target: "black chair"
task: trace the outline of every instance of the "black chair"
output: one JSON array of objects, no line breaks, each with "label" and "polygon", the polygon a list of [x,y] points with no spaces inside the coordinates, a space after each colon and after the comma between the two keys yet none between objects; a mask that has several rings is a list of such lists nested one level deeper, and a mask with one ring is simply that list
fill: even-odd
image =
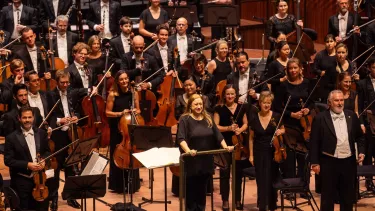
[{"label": "black chair", "polygon": [[[298,206],[304,204],[308,203],[311,207],[313,211],[315,211],[313,204],[311,203],[311,199],[312,199],[317,209],[320,210],[311,192],[309,187],[310,183],[310,178],[311,174],[310,170],[311,166],[308,155],[308,153],[306,153],[305,158],[306,163],[304,171],[305,174],[301,177],[297,178],[291,178],[281,179],[272,185],[275,189],[280,191],[281,201],[281,206],[280,206],[282,211],[286,208],[290,208],[297,209]],[[284,194],[288,194],[291,193],[294,195],[294,199],[295,203],[290,202],[292,206],[284,206]],[[296,204],[296,194],[298,193],[302,193],[306,195],[308,200],[309,201]]]},{"label": "black chair", "polygon": [[248,167],[250,168],[246,168],[242,170],[243,174],[243,180],[242,197],[242,204],[244,207],[244,202],[245,188],[246,178],[255,178],[256,176],[255,167]]},{"label": "black chair", "polygon": [[357,191],[358,189],[356,196],[357,194],[357,201],[355,204],[355,210],[357,210],[357,203],[359,199],[363,198],[367,198],[374,197],[375,195],[372,191],[362,191],[361,193],[359,182],[360,184],[360,177],[371,177],[375,176],[375,166],[371,165],[365,165],[361,166],[357,166]]}]

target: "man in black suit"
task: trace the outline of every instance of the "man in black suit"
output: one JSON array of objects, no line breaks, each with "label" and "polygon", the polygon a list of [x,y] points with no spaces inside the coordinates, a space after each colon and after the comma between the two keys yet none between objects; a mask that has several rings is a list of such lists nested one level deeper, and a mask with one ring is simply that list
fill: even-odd
[{"label": "man in black suit", "polygon": [[32,196],[32,192],[35,185],[33,179],[30,175],[34,172],[44,170],[45,162],[40,163],[36,162],[37,154],[42,158],[47,157],[50,153],[47,134],[45,131],[33,126],[34,118],[34,110],[30,107],[22,107],[19,111],[17,117],[19,114],[18,125],[19,125],[10,135],[6,137],[5,145],[4,162],[9,168],[11,179],[11,187],[17,194],[20,200],[20,208],[23,210],[29,210],[48,211],[48,198],[41,202],[36,201]]},{"label": "man in black suit", "polygon": [[[43,28],[46,32],[48,29],[48,20],[51,26],[57,26],[57,21],[56,21],[57,17],[60,15],[66,15],[72,5],[72,0],[41,0],[39,8],[40,18],[42,25]],[[55,25],[55,20],[56,22],[56,24]]]},{"label": "man in black suit", "polygon": [[371,46],[375,45],[375,23],[373,23],[369,24],[366,28],[366,44],[370,46]]},{"label": "man in black suit", "polygon": [[99,0],[90,4],[89,9],[87,15],[87,23],[92,30],[96,31],[102,38],[106,38],[110,39],[118,34],[119,32],[118,24],[122,16],[121,10],[121,6],[119,2],[108,0]]},{"label": "man in black suit", "polygon": [[[334,200],[338,186],[340,206],[340,210],[348,211],[352,209],[354,202],[355,204],[357,162],[361,163],[365,158],[364,138],[357,115],[352,111],[348,110],[344,110],[344,96],[341,90],[333,90],[328,97],[328,104],[330,109],[319,113],[313,120],[310,140],[311,148],[310,154],[311,158],[312,169],[316,174],[320,174],[321,178],[321,211],[330,211],[334,210]],[[359,155],[356,163],[356,157],[355,142],[357,142]]]},{"label": "man in black suit", "polygon": [[[72,101],[72,94],[68,88],[69,87],[70,75],[68,71],[58,70],[56,73],[56,77],[57,85],[56,89],[47,93],[47,100],[49,107],[50,111],[60,98],[60,101],[57,106],[52,112],[51,116],[48,120],[50,127],[55,128],[67,124],[71,122],[76,122],[78,119],[74,111]],[[67,149],[61,153],[56,156],[58,167],[55,171],[55,176],[50,183],[50,196],[52,200],[51,207],[51,211],[56,211],[58,208],[58,195],[60,172],[64,165],[65,160],[69,154]],[[53,132],[51,138],[55,143],[55,149],[56,151],[61,149],[70,143],[71,143],[68,133],[69,126],[65,126],[60,129]],[[71,176],[75,176],[75,172],[72,166],[64,168],[65,177]],[[67,200],[69,206],[76,208],[80,208],[79,204],[76,200],[72,199]]]},{"label": "man in black suit", "polygon": [[[19,126],[18,116],[18,112],[20,108],[25,106],[29,106],[27,86],[24,84],[18,84],[13,86],[12,90],[13,94],[16,104],[10,111],[4,114],[3,119],[5,127],[4,128],[4,136],[8,135],[17,129],[20,125]],[[35,107],[31,107],[34,111],[34,123],[33,121],[34,126],[39,127],[43,120],[43,118],[40,113],[39,109]]]},{"label": "man in black suit", "polygon": [[45,92],[40,90],[40,79],[36,71],[31,71],[26,73],[24,77],[25,79],[25,84],[27,85],[28,89],[28,101],[30,106],[38,108],[43,119],[48,115],[49,109]]},{"label": "man in black suit", "polygon": [[[125,58],[122,62],[122,67],[127,73],[131,82],[134,80],[137,84],[141,82],[153,74],[157,71],[160,70],[159,72],[155,74],[152,78],[147,81],[138,85],[143,90],[151,89],[154,92],[156,92],[158,86],[163,82],[164,78],[164,71],[161,71],[154,57],[147,54],[143,54],[143,50],[145,45],[143,37],[138,35],[133,38],[133,44],[132,49],[133,51],[125,54]],[[144,61],[141,60],[142,56],[144,59]]]},{"label": "man in black suit", "polygon": [[21,0],[13,0],[13,5],[11,5],[3,7],[1,12],[0,13],[0,29],[8,32],[11,33],[11,37],[12,39],[16,39],[19,35],[20,32],[23,28],[28,27],[32,29],[33,31],[37,31],[38,23],[38,21],[37,10],[35,9],[22,4]]},{"label": "man in black suit", "polygon": [[[110,52],[110,58],[115,61],[116,66],[119,67],[121,66],[121,60],[125,58],[124,57],[125,53],[127,53],[131,51],[131,38],[132,28],[133,24],[129,17],[124,16],[120,19],[119,23],[121,31],[120,35],[110,40],[111,51]],[[118,68],[113,68],[116,69],[120,69]],[[114,75],[116,74],[111,74]]]},{"label": "man in black suit", "polygon": [[12,75],[1,83],[0,84],[0,91],[1,89],[0,96],[0,103],[7,104],[9,109],[10,107],[11,109],[13,99],[13,95],[12,90],[14,85],[17,84],[23,84],[24,82],[24,64],[22,60],[18,59],[13,59],[10,64],[10,68]]},{"label": "man in black suit", "polygon": [[[364,161],[364,165],[372,165],[372,158],[375,157],[375,115],[374,117],[375,111],[375,103],[372,102],[375,100],[375,59],[370,59],[368,62],[368,69],[370,70],[370,74],[366,77],[359,81],[357,88],[358,92],[358,107],[359,113],[363,112],[362,119],[362,124],[361,126],[362,130],[366,136],[366,156]],[[365,183],[367,190],[375,192],[375,187],[373,183],[372,177],[367,178]],[[368,108],[366,107],[371,106]]]}]

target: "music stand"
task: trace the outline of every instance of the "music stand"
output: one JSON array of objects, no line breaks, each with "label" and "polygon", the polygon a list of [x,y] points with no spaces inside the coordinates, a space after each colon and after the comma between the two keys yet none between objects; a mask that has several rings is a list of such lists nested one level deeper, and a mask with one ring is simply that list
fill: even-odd
[{"label": "music stand", "polygon": [[166,7],[162,8],[165,9],[167,12],[169,17],[174,17],[174,18],[172,22],[176,23],[175,22],[178,18],[183,17],[187,20],[189,25],[193,25],[194,23],[199,22],[198,19],[197,9],[196,5],[189,5],[187,6],[180,6]]},{"label": "music stand", "polygon": [[208,26],[222,26],[220,27],[227,26],[232,26],[232,27],[241,25],[240,24],[239,9],[238,5],[230,5],[210,4],[204,4],[203,7],[204,17],[204,21],[203,23]]},{"label": "music stand", "polygon": [[[142,150],[148,150],[155,147],[173,147],[173,142],[170,127],[158,126],[146,126],[132,125],[128,125],[129,132],[131,141],[132,144],[137,146],[137,149]],[[167,179],[166,166],[164,166],[164,201],[157,201],[153,200],[153,169],[151,169],[151,195],[149,199],[142,197],[143,202],[139,204],[139,207],[146,203],[165,203],[165,211],[167,211],[167,204],[171,204],[171,201],[167,201]]]},{"label": "music stand", "polygon": [[98,135],[91,138],[84,140],[78,142],[78,143],[71,154],[69,156],[66,161],[64,165],[67,167],[78,163],[80,162],[84,162],[89,156],[92,151],[93,148],[95,147],[100,136]]},{"label": "music stand", "polygon": [[74,176],[69,176],[66,180],[64,188],[62,193],[62,197],[64,200],[71,199],[81,199],[81,211],[87,210],[87,206],[86,199],[89,198],[93,198],[93,210],[95,211],[95,198],[104,197],[106,193],[106,174],[100,174],[96,175]]}]

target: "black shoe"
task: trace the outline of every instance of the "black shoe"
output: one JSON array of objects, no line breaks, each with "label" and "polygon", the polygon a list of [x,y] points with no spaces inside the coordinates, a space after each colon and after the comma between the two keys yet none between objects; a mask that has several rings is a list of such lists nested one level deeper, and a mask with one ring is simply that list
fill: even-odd
[{"label": "black shoe", "polygon": [[51,205],[50,206],[50,210],[53,211],[57,211],[58,209],[58,199],[52,199]]},{"label": "black shoe", "polygon": [[80,204],[74,199],[68,199],[67,201],[68,205],[74,208],[79,209],[81,208]]},{"label": "black shoe", "polygon": [[375,186],[373,182],[373,181],[366,180],[365,185],[365,186],[368,192],[369,191],[375,192]]},{"label": "black shoe", "polygon": [[243,210],[243,206],[240,202],[236,202],[236,210]]},{"label": "black shoe", "polygon": [[224,208],[226,207],[222,207],[222,210],[225,211],[230,211],[230,208],[228,207]]}]

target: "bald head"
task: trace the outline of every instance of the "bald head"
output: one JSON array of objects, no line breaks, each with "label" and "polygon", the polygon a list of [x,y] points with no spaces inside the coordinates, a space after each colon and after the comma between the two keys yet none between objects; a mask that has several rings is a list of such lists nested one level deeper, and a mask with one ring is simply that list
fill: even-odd
[{"label": "bald head", "polygon": [[177,31],[179,35],[185,35],[186,33],[186,31],[188,27],[188,23],[187,19],[186,19],[182,17],[180,18],[176,21],[176,25]]},{"label": "bald head", "polygon": [[141,55],[143,51],[145,45],[144,40],[144,38],[142,36],[138,35],[133,38],[133,50],[136,55]]}]

